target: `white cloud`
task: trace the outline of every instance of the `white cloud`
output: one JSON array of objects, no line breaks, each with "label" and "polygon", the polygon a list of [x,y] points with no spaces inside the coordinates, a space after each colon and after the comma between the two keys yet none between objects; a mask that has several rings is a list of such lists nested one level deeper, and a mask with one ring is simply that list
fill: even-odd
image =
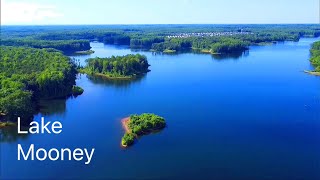
[{"label": "white cloud", "polygon": [[31,3],[23,1],[17,1],[1,0],[1,24],[36,24],[44,20],[47,20],[57,18],[63,16],[63,14],[59,13],[56,8],[56,6],[37,3]]}]

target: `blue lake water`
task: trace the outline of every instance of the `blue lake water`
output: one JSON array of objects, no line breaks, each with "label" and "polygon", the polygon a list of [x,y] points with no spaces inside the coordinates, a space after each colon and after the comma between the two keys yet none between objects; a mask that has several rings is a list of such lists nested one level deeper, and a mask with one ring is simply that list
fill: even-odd
[{"label": "blue lake water", "polygon": [[[17,179],[44,178],[64,178],[143,179],[247,179],[270,179],[289,180],[298,179],[311,180],[320,179],[320,77],[309,75],[302,71],[313,68],[308,60],[310,44],[318,39],[312,38],[304,38],[297,42],[288,42],[267,46],[252,46],[249,51],[239,56],[222,57],[205,54],[186,53],[173,55],[131,50],[124,46],[115,46],[91,43],[95,54],[74,57],[83,63],[85,59],[91,57],[103,57],[133,53],[139,53],[147,55],[151,70],[146,76],[131,82],[112,82],[81,75],[76,83],[85,90],[83,95],[65,100],[57,100],[43,103],[45,108],[35,118],[38,122],[43,115],[47,121],[62,121],[63,131],[58,135],[42,134],[17,137],[8,132],[1,145],[1,172],[0,177]],[[124,131],[121,126],[121,119],[131,114],[151,112],[165,117],[168,125],[162,132],[142,137],[136,144],[127,149],[122,149],[119,144]],[[32,142],[36,148],[96,148],[91,165],[85,165],[83,161],[17,161],[17,143],[27,149]]]}]

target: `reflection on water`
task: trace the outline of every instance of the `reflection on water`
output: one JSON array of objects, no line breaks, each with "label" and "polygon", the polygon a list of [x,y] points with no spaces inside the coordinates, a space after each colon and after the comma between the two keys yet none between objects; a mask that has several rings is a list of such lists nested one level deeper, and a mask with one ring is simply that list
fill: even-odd
[{"label": "reflection on water", "polygon": [[66,109],[66,98],[61,98],[57,99],[45,100],[40,100],[39,105],[39,112],[44,115],[60,115],[65,113]]},{"label": "reflection on water", "polygon": [[[66,101],[68,98],[58,98],[60,99],[40,100],[38,106],[38,112],[36,113],[40,113],[45,116],[54,115],[62,115],[65,113],[66,109]],[[0,128],[0,142],[14,142],[21,138],[22,139],[23,139],[27,138],[28,134],[18,134],[17,131],[17,126],[6,126],[8,127]],[[31,118],[30,121],[21,121],[24,122],[25,127],[21,127],[22,130],[26,130],[29,129],[28,125],[32,120]],[[75,97],[70,96],[69,98],[73,98]]]},{"label": "reflection on water", "polygon": [[22,139],[26,139],[28,135],[29,134],[18,134],[17,130],[17,126],[7,126],[9,127],[0,128],[0,142],[14,142],[21,138]]},{"label": "reflection on water", "polygon": [[[41,116],[63,115],[65,114],[67,105],[66,104],[67,99],[72,98],[77,98],[73,96],[71,96],[67,98],[63,98],[44,100],[40,100],[38,106],[38,112],[36,113],[40,113],[43,115]],[[93,76],[86,75],[87,77],[92,83],[97,84],[102,84],[106,86],[111,86],[117,88],[129,88],[133,83],[137,83],[142,81],[146,76],[147,75],[140,76],[130,80],[112,80],[104,78]],[[18,140],[20,138],[25,138],[29,135],[27,134],[18,134],[17,131],[17,127],[15,126],[9,126],[4,128],[0,128],[0,142],[14,142]],[[23,127],[24,131],[28,129],[28,127]],[[77,77],[81,79],[81,75]]]},{"label": "reflection on water", "polygon": [[212,58],[215,60],[219,61],[220,60],[237,60],[242,57],[246,57],[249,56],[249,52],[248,50],[243,52],[240,51],[232,53],[224,54],[212,54]]},{"label": "reflection on water", "polygon": [[142,81],[148,75],[144,74],[146,75],[139,76],[129,80],[120,79],[122,80],[115,79],[111,79],[100,77],[95,76],[87,75],[87,77],[92,83],[97,84],[102,84],[106,86],[111,86],[117,88],[128,88],[131,84],[136,83],[138,83]]},{"label": "reflection on water", "polygon": [[215,60],[219,60],[232,59],[236,60],[242,57],[247,57],[249,54],[249,50],[241,51],[237,51],[232,53],[222,54],[217,54],[205,53],[198,49],[184,49],[174,52],[170,53],[166,53],[157,51],[151,51],[144,49],[131,49],[131,52],[138,53],[150,53],[150,51],[153,56],[159,55],[174,56],[176,56],[187,53],[198,54],[204,54],[211,55]]},{"label": "reflection on water", "polygon": [[[182,54],[189,53],[203,55],[211,55],[214,60],[237,60],[242,57],[246,57],[249,56],[249,50],[233,52],[234,53],[221,54],[217,54],[205,53],[198,49],[193,49],[189,50],[183,50],[172,53],[154,52],[152,52],[153,57],[154,56],[159,55],[173,56],[177,56]],[[133,51],[136,52],[144,52],[140,50],[141,51]]]}]

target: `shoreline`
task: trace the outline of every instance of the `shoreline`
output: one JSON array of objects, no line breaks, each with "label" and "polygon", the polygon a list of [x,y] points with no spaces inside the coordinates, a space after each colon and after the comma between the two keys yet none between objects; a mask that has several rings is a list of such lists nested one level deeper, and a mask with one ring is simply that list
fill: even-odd
[{"label": "shoreline", "polygon": [[[141,136],[158,132],[162,129],[166,127],[166,123],[164,118],[160,116],[150,113],[144,113],[140,115],[138,115],[134,114],[129,116],[122,119],[121,120],[121,125],[125,132],[121,140],[121,146],[122,148],[126,148],[134,144],[136,140],[138,140]],[[148,123],[148,127],[144,127],[145,123]]]},{"label": "shoreline", "polygon": [[81,51],[75,51],[74,54],[77,55],[89,55],[94,53],[96,51],[92,50],[85,50]]},{"label": "shoreline", "polygon": [[[130,118],[131,117],[127,117],[122,119],[121,120],[122,127],[125,131],[125,133],[130,133],[131,132],[128,126],[128,125]],[[121,148],[128,148],[128,146],[121,143],[123,142],[121,140],[120,143]]]},{"label": "shoreline", "polygon": [[111,77],[105,74],[99,73],[95,73],[91,74],[88,75],[90,75],[98,77],[107,79],[112,80],[131,80],[135,78],[137,76],[123,76],[115,77]]},{"label": "shoreline", "polygon": [[124,118],[121,120],[122,126],[126,133],[130,133],[131,132],[128,126],[129,120],[130,122],[130,117],[125,117],[127,118]]},{"label": "shoreline", "polygon": [[309,74],[312,75],[316,76],[320,76],[320,72],[311,71],[305,70],[304,71],[304,72]]},{"label": "shoreline", "polygon": [[93,75],[95,76],[104,78],[112,80],[118,80],[116,79],[123,80],[130,80],[134,78],[132,75],[132,77],[126,76],[112,77],[108,75],[101,73],[94,73]]},{"label": "shoreline", "polygon": [[164,53],[176,53],[176,50],[165,49],[163,52]]},{"label": "shoreline", "polygon": [[17,124],[13,122],[8,121],[4,122],[1,122],[0,120],[0,129],[3,128],[17,126]]}]

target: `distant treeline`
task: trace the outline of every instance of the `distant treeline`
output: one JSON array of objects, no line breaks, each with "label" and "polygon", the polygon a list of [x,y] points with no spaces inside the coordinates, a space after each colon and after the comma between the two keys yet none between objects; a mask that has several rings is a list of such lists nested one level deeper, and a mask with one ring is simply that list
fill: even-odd
[{"label": "distant treeline", "polygon": [[243,41],[236,38],[224,37],[190,37],[188,38],[176,38],[168,39],[164,42],[160,43],[155,43],[152,45],[152,49],[156,51],[160,51],[171,50],[178,51],[192,49],[196,49],[212,53],[229,53],[237,51],[241,51],[246,50],[250,43],[247,41]]},{"label": "distant treeline", "polygon": [[88,50],[91,48],[90,45],[90,41],[88,40],[54,40],[56,41],[48,40],[42,40],[26,38],[16,38],[14,39],[5,39],[1,40],[1,45],[10,46],[24,46],[36,48],[53,48],[59,50],[63,52],[71,52]]},{"label": "distant treeline", "polygon": [[[301,37],[316,37],[320,35],[320,25],[313,25],[117,25],[112,25],[72,26],[28,26],[24,27],[8,26],[2,26],[2,41],[3,45],[28,46],[38,48],[54,48],[64,52],[75,51],[81,51],[90,49],[89,41],[97,41],[109,44],[127,45],[133,48],[152,49],[156,51],[174,50],[177,51],[188,49],[198,49],[213,53],[227,53],[235,51],[241,51],[247,48],[251,44],[278,41],[297,41]],[[214,32],[251,32],[248,34],[242,34],[230,36],[198,37],[174,38],[167,38],[167,36],[183,33],[192,33],[195,32],[199,33]]]},{"label": "distant treeline", "polygon": [[312,47],[310,51],[312,56],[311,55],[311,59],[310,59],[312,64],[315,66],[315,70],[316,72],[320,72],[320,41],[316,41],[318,42],[313,43]]},{"label": "distant treeline", "polygon": [[143,74],[149,71],[148,68],[150,66],[148,63],[146,56],[145,56],[138,54],[134,55],[130,54],[129,55],[121,56],[113,56],[109,58],[97,58],[99,57],[87,59],[87,65],[84,69],[85,72],[89,74],[102,75],[103,75],[110,78],[133,77]]},{"label": "distant treeline", "polygon": [[25,120],[29,120],[32,119],[38,100],[42,98],[47,98],[62,97],[71,95],[73,90],[78,93],[82,90],[74,86],[77,72],[75,65],[71,59],[52,49],[40,49],[21,47],[11,47],[1,46],[0,61],[0,118],[6,118],[7,120],[16,121],[17,117],[19,116]]}]

